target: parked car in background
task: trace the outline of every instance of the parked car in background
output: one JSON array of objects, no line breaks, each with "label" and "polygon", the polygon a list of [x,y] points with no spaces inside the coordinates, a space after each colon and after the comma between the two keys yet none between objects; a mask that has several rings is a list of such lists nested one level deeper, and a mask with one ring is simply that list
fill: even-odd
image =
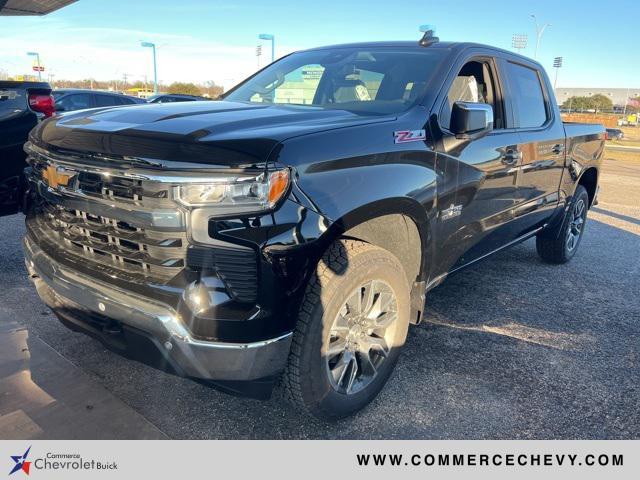
[{"label": "parked car in background", "polygon": [[129,105],[147,103],[144,99],[124,95],[119,93],[81,89],[60,89],[53,91],[53,96],[55,100],[55,108],[57,112],[65,112],[92,108]]},{"label": "parked car in background", "polygon": [[182,94],[160,94],[152,96],[147,99],[148,103],[168,103],[183,102],[194,101],[211,100],[210,98],[199,96],[190,95]]},{"label": "parked car in background", "polygon": [[631,114],[633,115],[629,115],[625,118],[622,118],[618,120],[617,125],[620,126],[630,126],[637,127],[639,122],[638,121],[639,115],[637,114]]},{"label": "parked car in background", "polygon": [[607,128],[606,131],[606,139],[609,140],[622,140],[624,137],[624,133],[623,131],[619,129]]},{"label": "parked car in background", "polygon": [[0,215],[13,213],[17,212],[21,197],[20,191],[23,178],[22,173],[25,167],[25,153],[22,147],[27,140],[29,131],[42,119],[52,116],[54,112],[54,104],[50,85],[45,82],[15,81],[0,81]]}]

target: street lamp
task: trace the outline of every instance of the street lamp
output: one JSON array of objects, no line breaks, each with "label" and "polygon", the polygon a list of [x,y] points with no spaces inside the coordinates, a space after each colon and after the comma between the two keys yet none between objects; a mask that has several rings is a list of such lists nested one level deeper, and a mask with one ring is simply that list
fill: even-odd
[{"label": "street lamp", "polygon": [[272,63],[274,62],[275,58],[275,36],[272,34],[266,34],[262,33],[264,34],[259,34],[258,37],[260,40],[264,40],[271,41],[271,59]]},{"label": "street lamp", "polygon": [[158,94],[157,70],[156,55],[156,46],[155,44],[151,42],[146,42],[145,41],[141,42],[141,47],[147,47],[152,48],[153,58],[154,80],[154,94]]},{"label": "street lamp", "polygon": [[534,20],[534,21],[536,28],[536,45],[534,55],[534,59],[537,59],[537,56],[538,50],[542,35],[547,27],[551,27],[553,25],[548,23],[543,25],[542,27],[539,27],[536,16],[532,13],[531,16]]},{"label": "street lamp", "polygon": [[554,82],[554,91],[556,88],[558,73],[559,69],[563,66],[563,57],[555,57],[554,60],[553,66],[556,70]]},{"label": "street lamp", "polygon": [[527,47],[528,39],[528,35],[524,34],[516,34],[512,35],[512,47],[518,51],[518,53],[521,53],[521,50],[525,49]]},{"label": "street lamp", "polygon": [[41,69],[42,69],[40,61],[39,53],[37,52],[27,52],[27,55],[30,56],[35,56],[36,58],[38,73],[38,79],[41,80]]}]

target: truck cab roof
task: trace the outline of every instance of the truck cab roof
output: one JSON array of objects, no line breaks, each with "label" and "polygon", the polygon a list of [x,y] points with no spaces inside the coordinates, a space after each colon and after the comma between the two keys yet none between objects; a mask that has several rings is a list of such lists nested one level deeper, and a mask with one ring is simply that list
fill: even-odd
[{"label": "truck cab roof", "polygon": [[489,51],[496,52],[516,58],[529,63],[534,63],[542,68],[538,62],[526,56],[507,50],[484,44],[472,42],[438,41],[427,46],[422,46],[416,41],[373,41],[371,42],[359,42],[329,45],[309,49],[306,51],[312,51],[327,50],[343,48],[377,48],[384,47],[408,49],[447,49],[454,53],[460,53],[469,49],[485,49]]}]

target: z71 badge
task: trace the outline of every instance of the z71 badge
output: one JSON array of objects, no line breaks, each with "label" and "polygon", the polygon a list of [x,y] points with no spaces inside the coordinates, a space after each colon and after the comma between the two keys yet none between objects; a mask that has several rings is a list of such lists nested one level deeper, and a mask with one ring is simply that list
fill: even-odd
[{"label": "z71 badge", "polygon": [[424,129],[420,130],[411,130],[395,131],[394,134],[395,142],[396,144],[400,143],[404,143],[416,141],[422,141],[426,140],[426,133]]}]

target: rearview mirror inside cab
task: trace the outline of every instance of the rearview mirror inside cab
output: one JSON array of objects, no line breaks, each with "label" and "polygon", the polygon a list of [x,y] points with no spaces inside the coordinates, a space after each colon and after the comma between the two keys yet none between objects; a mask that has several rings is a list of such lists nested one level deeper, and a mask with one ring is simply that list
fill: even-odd
[{"label": "rearview mirror inside cab", "polygon": [[457,101],[453,104],[451,118],[451,131],[459,138],[465,138],[470,137],[477,138],[490,132],[493,128],[493,123],[494,119],[492,106],[488,104]]}]

